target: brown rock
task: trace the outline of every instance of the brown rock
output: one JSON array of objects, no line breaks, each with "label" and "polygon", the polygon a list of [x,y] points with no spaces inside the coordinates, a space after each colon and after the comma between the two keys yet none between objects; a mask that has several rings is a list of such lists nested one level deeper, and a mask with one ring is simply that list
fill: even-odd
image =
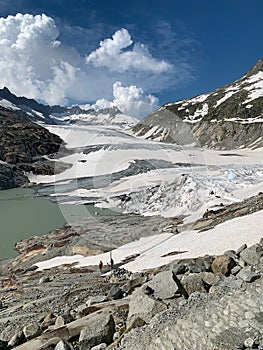
[{"label": "brown rock", "polygon": [[230,257],[226,255],[222,255],[217,257],[216,257],[213,262],[211,268],[213,273],[216,274],[222,274],[226,276],[230,275],[231,271],[231,270],[235,265],[235,261]]}]

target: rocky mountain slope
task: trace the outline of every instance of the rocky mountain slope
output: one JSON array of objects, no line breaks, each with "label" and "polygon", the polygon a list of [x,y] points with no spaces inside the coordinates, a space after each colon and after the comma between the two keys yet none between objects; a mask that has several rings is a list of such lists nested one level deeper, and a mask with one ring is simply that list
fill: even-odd
[{"label": "rocky mountain slope", "polygon": [[124,114],[116,107],[104,108],[96,110],[92,108],[86,108],[78,106],[69,107],[44,105],[32,99],[29,99],[25,97],[18,97],[11,93],[6,87],[0,90],[0,106],[10,110],[21,116],[34,122],[50,124],[71,123],[79,123],[92,124],[109,125],[132,126],[139,121],[135,118]]},{"label": "rocky mountain slope", "polygon": [[[263,349],[262,321],[262,302],[263,240],[251,246],[244,244],[235,250],[227,251],[219,256],[209,255],[182,260],[173,256],[175,260],[167,265],[138,273],[132,273],[122,268],[123,261],[111,271],[106,265],[100,275],[98,266],[77,266],[73,264],[66,264],[46,270],[37,270],[34,263],[40,259],[55,256],[78,253],[85,255],[97,254],[99,250],[107,251],[104,232],[97,231],[97,239],[90,237],[95,228],[88,225],[74,228],[68,226],[42,237],[39,242],[36,237],[19,243],[17,248],[21,254],[14,259],[0,264],[0,349],[34,350],[51,349],[55,350],[142,349],[230,350],[239,349]],[[111,217],[102,219],[116,221],[114,228],[119,228],[118,245],[123,245],[123,240],[127,240],[128,220],[133,223],[128,240],[134,240],[134,235],[143,234],[153,226],[160,232],[164,224],[170,221],[156,217],[142,218],[131,216],[117,219]],[[257,206],[257,210],[262,210],[262,194],[241,203],[243,207],[228,207],[231,218],[244,215],[243,208],[251,208],[251,201]],[[146,229],[141,230],[141,224],[137,219],[142,220]],[[216,217],[221,215],[225,220],[225,214],[219,210]],[[211,216],[204,220],[211,220]]]},{"label": "rocky mountain slope", "polygon": [[168,103],[164,105],[158,110],[150,114],[138,124],[133,129],[136,134],[145,138],[171,143],[188,144],[194,143],[198,145],[213,148],[229,149],[243,147],[254,147],[263,147],[263,60],[262,58],[251,70],[240,79],[232,83],[217,89],[210,93],[172,103]]},{"label": "rocky mountain slope", "polygon": [[62,140],[58,136],[51,133],[46,129],[41,126],[34,123],[18,114],[3,107],[0,107],[0,186],[0,190],[17,187],[27,183],[27,178],[23,175],[24,171],[31,171],[38,174],[47,174],[54,173],[54,162],[44,158],[44,156],[57,152],[62,146]]}]

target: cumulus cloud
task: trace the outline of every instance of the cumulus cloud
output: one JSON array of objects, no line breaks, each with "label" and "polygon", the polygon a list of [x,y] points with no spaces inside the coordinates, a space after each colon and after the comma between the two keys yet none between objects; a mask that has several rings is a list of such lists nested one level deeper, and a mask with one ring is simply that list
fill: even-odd
[{"label": "cumulus cloud", "polygon": [[93,109],[97,110],[105,108],[116,107],[125,114],[139,118],[143,117],[150,113],[158,107],[158,98],[150,94],[145,94],[143,90],[133,85],[126,87],[122,86],[121,82],[115,82],[113,85],[113,100],[110,101],[106,99],[98,99],[94,104],[90,105],[83,105],[82,108],[87,109]]},{"label": "cumulus cloud", "polygon": [[50,104],[66,104],[70,101],[85,103],[97,100],[96,105],[114,104],[125,113],[138,116],[149,113],[158,101],[152,94],[158,93],[174,83],[176,74],[180,69],[163,60],[153,57],[145,45],[138,43],[134,43],[129,32],[125,29],[121,29],[115,32],[112,37],[102,41],[97,49],[83,56],[73,47],[66,46],[59,40],[60,34],[54,20],[44,14],[35,16],[28,14],[19,14],[0,19],[0,87],[6,86],[15,94],[37,99]]},{"label": "cumulus cloud", "polygon": [[154,73],[162,73],[169,70],[173,67],[163,60],[158,60],[152,57],[152,56],[144,45],[138,43],[128,50],[123,51],[131,46],[133,42],[129,33],[126,29],[123,28],[115,32],[115,33],[112,37],[100,42],[100,47],[89,55],[88,55],[86,59],[88,63],[92,63],[96,67],[105,67],[113,71],[124,72],[133,69],[141,71],[148,71]]},{"label": "cumulus cloud", "polygon": [[51,104],[56,103],[66,103],[66,92],[71,86],[75,80],[76,73],[78,69],[74,64],[76,53],[73,49],[63,47],[58,40],[59,32],[55,25],[54,20],[44,14],[35,16],[27,14],[18,14],[15,16],[9,16],[6,18],[0,18],[0,42],[1,54],[0,58],[1,86],[7,86],[10,90],[16,94],[43,100]]}]

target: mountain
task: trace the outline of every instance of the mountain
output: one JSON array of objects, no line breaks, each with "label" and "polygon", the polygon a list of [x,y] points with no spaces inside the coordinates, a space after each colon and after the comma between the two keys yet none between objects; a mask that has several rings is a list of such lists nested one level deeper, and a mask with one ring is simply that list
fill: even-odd
[{"label": "mountain", "polygon": [[39,103],[33,99],[29,99],[25,97],[18,97],[11,92],[10,92],[8,88],[4,87],[3,89],[0,89],[0,106],[13,111],[21,116],[31,120],[35,122],[39,122],[51,124],[55,124],[55,121],[51,117],[52,114],[57,113],[65,113],[67,109],[66,107],[56,106],[50,106]]},{"label": "mountain", "polygon": [[124,114],[116,107],[100,109],[98,110],[81,108],[80,106],[66,107],[55,105],[57,106],[51,106],[42,104],[32,99],[29,99],[25,97],[18,97],[8,90],[5,86],[3,89],[0,89],[0,106],[12,111],[21,116],[34,122],[49,124],[66,123],[76,123],[111,125],[130,126],[134,125],[139,121],[135,118]]},{"label": "mountain", "polygon": [[263,59],[261,59],[240,79],[206,94],[202,94],[196,97],[166,104],[156,111],[150,114],[132,129],[137,135],[149,139],[171,143],[188,144],[194,143],[201,146],[206,146],[210,148],[216,148],[227,149],[243,147],[254,147],[263,147]]},{"label": "mountain", "polygon": [[93,109],[84,109],[78,106],[68,108],[66,112],[61,114],[54,114],[53,118],[59,122],[63,121],[66,122],[81,124],[113,125],[126,126],[133,126],[138,123],[138,119],[124,114],[116,107],[106,108],[101,109],[97,110]]}]

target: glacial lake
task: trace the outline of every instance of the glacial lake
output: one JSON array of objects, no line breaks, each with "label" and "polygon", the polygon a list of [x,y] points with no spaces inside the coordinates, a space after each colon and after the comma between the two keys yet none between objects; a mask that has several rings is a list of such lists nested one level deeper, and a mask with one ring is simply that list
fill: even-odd
[{"label": "glacial lake", "polygon": [[80,222],[85,221],[85,217],[96,215],[115,215],[119,212],[103,209],[96,208],[93,204],[81,205],[58,204],[50,201],[47,197],[43,197],[36,195],[33,189],[18,188],[16,189],[0,191],[0,232],[1,236],[0,253],[0,260],[14,257],[19,254],[14,250],[15,243],[25,238],[43,235],[62,226],[67,222]]}]

